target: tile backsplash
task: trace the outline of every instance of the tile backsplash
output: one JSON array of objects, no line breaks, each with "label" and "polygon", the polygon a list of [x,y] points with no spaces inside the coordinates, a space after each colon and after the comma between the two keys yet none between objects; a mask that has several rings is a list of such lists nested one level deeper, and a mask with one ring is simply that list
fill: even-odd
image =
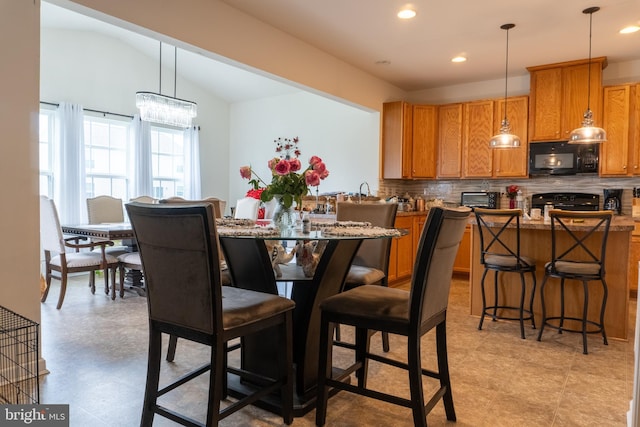
[{"label": "tile backsplash", "polygon": [[378,196],[385,197],[396,195],[401,196],[407,193],[415,197],[419,194],[428,199],[437,198],[442,199],[446,202],[455,204],[460,202],[460,193],[464,191],[497,191],[503,194],[502,200],[507,199],[504,195],[507,186],[514,184],[520,187],[525,197],[530,198],[532,194],[551,192],[576,192],[596,194],[600,196],[601,206],[604,200],[603,189],[623,188],[622,207],[622,214],[631,215],[632,209],[633,189],[640,186],[640,177],[632,178],[601,178],[595,174],[555,177],[547,176],[527,179],[477,180],[380,180]]}]

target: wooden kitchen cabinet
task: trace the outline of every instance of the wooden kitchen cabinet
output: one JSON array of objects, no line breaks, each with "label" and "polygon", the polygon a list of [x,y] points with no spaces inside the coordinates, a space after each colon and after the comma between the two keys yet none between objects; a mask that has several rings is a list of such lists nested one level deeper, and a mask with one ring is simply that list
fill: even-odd
[{"label": "wooden kitchen cabinet", "polygon": [[414,257],[413,242],[413,216],[397,216],[395,222],[395,228],[405,229],[408,230],[408,234],[398,238],[393,238],[390,252],[388,278],[388,282],[391,283],[410,278],[412,273]]},{"label": "wooden kitchen cabinet", "polygon": [[591,58],[590,77],[588,59],[530,67],[526,67],[530,74],[529,125],[529,141],[556,141],[567,140],[571,131],[581,126],[583,115],[588,105],[590,105],[596,126],[602,126],[602,71],[607,65],[606,57]]},{"label": "wooden kitchen cabinet", "polygon": [[468,102],[464,104],[463,121],[464,125],[463,132],[463,151],[464,165],[463,176],[466,178],[490,178],[493,174],[493,150],[489,145],[489,141],[494,134],[494,103],[491,99],[482,101]]},{"label": "wooden kitchen cabinet", "polygon": [[401,101],[383,103],[383,109],[382,118],[383,122],[382,131],[382,174],[383,179],[397,179],[410,178],[411,172],[412,141],[413,135],[413,106],[407,102]]},{"label": "wooden kitchen cabinet", "polygon": [[454,263],[453,270],[456,273],[470,273],[471,257],[471,229],[470,225],[467,225],[464,232]]},{"label": "wooden kitchen cabinet", "polygon": [[437,118],[437,107],[428,105],[413,105],[403,101],[383,103],[383,136],[382,140],[383,148],[382,159],[383,179],[436,178]]},{"label": "wooden kitchen cabinet", "polygon": [[417,250],[424,225],[426,221],[427,211],[425,211],[424,215],[420,214],[413,217],[413,226],[412,231],[413,237],[414,259],[417,254]]},{"label": "wooden kitchen cabinet", "polygon": [[[510,123],[511,128],[511,132],[519,137],[521,141],[520,147],[515,148],[497,149],[493,149],[493,159],[494,167],[493,176],[497,178],[508,177],[512,178],[519,177],[528,177],[528,118],[529,96],[520,96],[507,98],[507,117]],[[504,109],[505,99],[495,100],[494,126],[494,135],[500,132],[501,123],[504,116]]]},{"label": "wooden kitchen cabinet", "polygon": [[607,133],[607,142],[600,144],[600,176],[623,176],[640,174],[640,84],[626,84],[621,85],[605,87],[603,91],[603,127]]},{"label": "wooden kitchen cabinet", "polygon": [[[630,293],[632,297],[637,297],[638,287],[638,280],[639,276],[638,271],[638,264],[640,260],[640,232],[633,231],[631,241],[630,253],[629,260],[630,258],[628,276]],[[638,227],[636,225],[636,230]]]},{"label": "wooden kitchen cabinet", "polygon": [[411,178],[436,178],[437,153],[438,121],[438,110],[437,106],[429,105],[413,105],[413,137],[411,163]]},{"label": "wooden kitchen cabinet", "polygon": [[460,178],[462,175],[462,148],[463,126],[463,103],[456,103],[439,106],[438,117],[438,177],[443,178]]},{"label": "wooden kitchen cabinet", "polygon": [[507,98],[507,117],[510,123],[512,132],[520,137],[522,146],[515,148],[493,149],[488,144],[493,135],[499,134],[504,113],[505,99],[487,100],[465,103],[463,120],[464,126],[464,146],[463,151],[464,163],[463,178],[507,178],[528,177],[527,163],[528,155],[527,133],[528,127],[528,96]]}]

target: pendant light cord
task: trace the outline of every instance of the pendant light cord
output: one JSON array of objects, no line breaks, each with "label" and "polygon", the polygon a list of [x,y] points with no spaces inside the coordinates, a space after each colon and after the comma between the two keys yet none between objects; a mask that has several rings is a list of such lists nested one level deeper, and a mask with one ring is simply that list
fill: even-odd
[{"label": "pendant light cord", "polygon": [[507,92],[508,78],[508,72],[509,50],[509,28],[506,29],[507,34],[506,43],[506,47],[505,74],[505,92],[504,113],[504,119],[506,122],[507,118],[507,96],[508,90]]},{"label": "pendant light cord", "polygon": [[588,73],[588,102],[587,109],[590,110],[590,103],[591,81],[591,68],[592,46],[592,22],[593,12],[588,13],[590,17],[589,30],[589,50]]},{"label": "pendant light cord", "polygon": [[176,92],[177,80],[177,47],[174,46],[174,98],[178,97],[176,96],[177,90]]},{"label": "pendant light cord", "polygon": [[162,42],[160,42],[159,55],[159,94],[162,94],[161,88],[162,84]]}]

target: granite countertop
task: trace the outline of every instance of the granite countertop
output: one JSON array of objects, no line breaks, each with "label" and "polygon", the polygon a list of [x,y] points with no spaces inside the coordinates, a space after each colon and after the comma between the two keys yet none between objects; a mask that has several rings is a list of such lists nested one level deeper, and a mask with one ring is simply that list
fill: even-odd
[{"label": "granite countertop", "polygon": [[[614,215],[610,227],[610,232],[625,231],[633,231],[635,222],[633,217],[624,215]],[[520,224],[520,229],[529,229],[550,230],[550,223],[546,222],[542,219],[538,220],[529,220],[521,219]],[[582,223],[574,223],[569,226],[569,229],[578,230],[588,227],[593,220],[587,220]],[[499,217],[498,216],[493,222],[487,217],[487,223],[491,226],[500,226],[504,221]],[[476,219],[473,215],[470,220],[470,224],[477,225]],[[508,228],[515,228],[515,223],[511,223]]]}]

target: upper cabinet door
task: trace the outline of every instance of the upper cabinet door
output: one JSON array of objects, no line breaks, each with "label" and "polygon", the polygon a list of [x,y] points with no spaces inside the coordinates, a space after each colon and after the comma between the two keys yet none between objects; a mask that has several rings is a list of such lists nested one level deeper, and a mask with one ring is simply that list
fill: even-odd
[{"label": "upper cabinet door", "polygon": [[438,123],[438,110],[437,106],[425,105],[413,105],[413,120],[412,167],[411,174],[412,178],[436,178],[436,171]]},{"label": "upper cabinet door", "polygon": [[628,85],[615,86],[607,87],[603,89],[604,97],[603,110],[604,128],[607,133],[607,141],[600,144],[600,152],[599,163],[601,176],[625,176],[634,172],[628,168],[630,155],[629,146],[629,118],[631,95],[631,87]]},{"label": "upper cabinet door", "polygon": [[443,178],[461,178],[462,152],[463,105],[457,102],[456,104],[440,105],[438,112],[439,119],[438,134],[438,177]]},{"label": "upper cabinet door", "polygon": [[[589,104],[596,124],[601,127],[602,119],[602,70],[607,64],[606,57],[591,58],[591,69],[586,59],[532,67],[528,67],[530,74],[530,96],[529,121],[530,141],[552,141],[567,140],[572,130],[581,126],[583,115]],[[590,103],[588,101],[590,92]]]},{"label": "upper cabinet door", "polygon": [[489,178],[493,176],[493,149],[490,148],[489,142],[494,133],[494,102],[491,100],[483,101],[469,102],[464,104],[464,144],[463,148],[464,158],[464,169],[463,176],[470,178]]},{"label": "upper cabinet door", "polygon": [[[511,126],[511,132],[519,137],[521,141],[520,147],[514,148],[494,149],[494,177],[528,177],[528,112],[529,100],[527,96],[509,97],[506,104],[507,108],[507,117]],[[495,102],[494,130],[494,134],[499,133],[502,119],[504,118],[504,109],[505,101],[503,99]]]},{"label": "upper cabinet door", "polygon": [[412,136],[413,129],[412,122],[413,112],[411,104],[402,101],[383,103],[383,111],[382,118],[383,122],[382,137],[382,175],[383,179],[397,179],[410,178],[411,172]]}]

